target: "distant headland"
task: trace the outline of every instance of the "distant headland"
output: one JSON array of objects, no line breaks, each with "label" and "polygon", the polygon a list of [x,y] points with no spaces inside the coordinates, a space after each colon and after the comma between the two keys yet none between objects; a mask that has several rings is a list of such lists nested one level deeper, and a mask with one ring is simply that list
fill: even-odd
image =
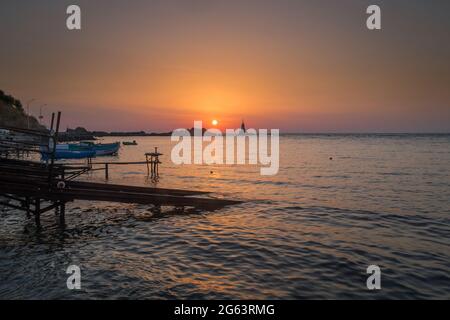
[{"label": "distant headland", "polygon": [[[90,131],[82,127],[78,127],[74,129],[67,128],[65,132],[61,132],[58,137],[58,141],[73,141],[92,140],[96,140],[96,138],[107,137],[127,137],[136,136],[134,137],[154,136],[158,137],[159,136],[171,136],[173,131],[165,132],[156,132],[134,131],[115,131],[111,132],[101,131]],[[194,128],[190,128],[192,129],[187,129],[192,136],[194,133]],[[204,127],[202,130],[202,134],[205,134],[206,130]]]},{"label": "distant headland", "polygon": [[116,131],[112,132],[100,131],[89,131],[82,127],[78,127],[74,129],[67,128],[65,132],[60,132],[58,139],[60,141],[73,141],[90,140],[94,140],[98,137],[106,137],[110,136],[114,137],[133,136],[170,136],[173,132],[153,133],[148,133],[144,131],[128,132],[122,132]]}]

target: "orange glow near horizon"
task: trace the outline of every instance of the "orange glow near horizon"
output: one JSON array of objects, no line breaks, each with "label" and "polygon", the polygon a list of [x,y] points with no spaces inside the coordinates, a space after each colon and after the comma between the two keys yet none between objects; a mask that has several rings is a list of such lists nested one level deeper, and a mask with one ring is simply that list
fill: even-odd
[{"label": "orange glow near horizon", "polygon": [[[226,1],[136,1],[131,5],[119,1],[107,6],[98,1],[84,1],[82,10],[92,16],[80,32],[65,32],[64,25],[60,26],[60,4],[49,2],[45,4],[27,4],[28,9],[14,1],[7,1],[3,19],[6,48],[0,51],[0,89],[23,101],[33,98],[48,105],[44,111],[44,122],[48,124],[51,112],[61,110],[63,128],[81,126],[91,130],[165,132],[178,128],[191,128],[194,120],[202,119],[205,127],[210,126],[213,119],[221,118],[216,128],[238,128],[243,118],[251,128],[278,128],[283,132],[391,132],[450,131],[450,101],[448,61],[448,19],[433,19],[421,6],[399,9],[396,22],[399,27],[380,32],[370,32],[365,28],[364,11],[359,4],[351,10],[337,2],[291,1],[245,1],[237,3]],[[429,4],[429,11],[446,12],[438,4]],[[26,12],[33,12],[42,25],[27,16]],[[33,104],[29,112],[39,116],[39,109]],[[422,18],[427,28],[413,22]],[[387,11],[394,12],[396,4],[388,4],[393,7]]]}]

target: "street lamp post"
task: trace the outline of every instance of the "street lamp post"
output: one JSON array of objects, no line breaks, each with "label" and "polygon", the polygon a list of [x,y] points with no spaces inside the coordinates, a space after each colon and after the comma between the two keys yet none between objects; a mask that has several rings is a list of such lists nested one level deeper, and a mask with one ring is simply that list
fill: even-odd
[{"label": "street lamp post", "polygon": [[42,114],[42,109],[48,105],[46,104],[44,104],[40,106],[39,121],[42,125],[42,119],[44,118]]},{"label": "street lamp post", "polygon": [[36,99],[34,98],[32,99],[30,99],[27,103],[27,127],[29,130],[30,126],[30,107],[31,103],[35,101]]}]

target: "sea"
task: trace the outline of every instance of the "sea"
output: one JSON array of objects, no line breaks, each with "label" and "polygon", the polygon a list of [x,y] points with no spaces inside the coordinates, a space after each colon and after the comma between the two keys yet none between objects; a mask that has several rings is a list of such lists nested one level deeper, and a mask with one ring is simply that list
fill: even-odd
[{"label": "sea", "polygon": [[[293,134],[280,136],[280,165],[278,175],[262,176],[259,165],[175,165],[171,159],[172,142],[169,137],[106,137],[98,142],[128,141],[137,140],[137,146],[122,146],[117,156],[94,159],[94,161],[144,161],[144,153],[153,151],[156,146],[162,154],[159,179],[148,178],[146,165],[110,166],[109,182],[142,186],[211,191],[210,197],[243,200],[241,204],[214,211],[187,210],[183,212],[164,207],[159,215],[148,205],[77,201],[67,204],[65,226],[60,226],[54,212],[43,214],[41,231],[21,212],[0,206],[0,299],[450,299],[450,135],[376,134]],[[67,288],[68,268],[73,265],[78,266],[81,274],[81,290],[71,290]],[[369,277],[368,268],[375,265],[380,269],[380,289],[370,290],[367,285]],[[82,176],[80,180],[104,182],[104,172],[98,171]]]}]

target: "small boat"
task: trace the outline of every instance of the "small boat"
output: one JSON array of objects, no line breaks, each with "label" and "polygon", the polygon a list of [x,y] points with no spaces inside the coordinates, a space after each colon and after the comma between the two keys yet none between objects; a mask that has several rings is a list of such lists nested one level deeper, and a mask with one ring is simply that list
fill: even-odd
[{"label": "small boat", "polygon": [[91,158],[95,156],[95,151],[91,150],[77,151],[67,151],[57,150],[55,153],[55,158],[58,159],[74,159]]},{"label": "small boat", "polygon": [[81,142],[79,145],[83,148],[87,147],[90,148],[95,151],[95,155],[98,156],[112,155],[117,153],[120,147],[120,142],[117,142],[105,144],[98,143],[100,144],[95,144],[91,142]]},{"label": "small boat", "polygon": [[[62,149],[57,147],[55,151],[55,159],[74,159],[91,158],[95,156],[95,151],[93,150],[70,150],[69,148],[65,149]],[[51,157],[51,153],[48,150],[48,148],[41,148],[41,155],[43,160],[47,160]]]},{"label": "small boat", "polygon": [[132,142],[128,141],[124,141],[123,144],[124,145],[137,145],[137,143],[134,139]]},{"label": "small boat", "polygon": [[[89,158],[97,156],[101,156],[110,155],[116,154],[120,147],[120,142],[113,143],[107,144],[95,144],[91,142],[82,142],[78,144],[57,144],[55,152],[55,159],[74,159]],[[50,158],[50,154],[47,148],[41,148],[41,153],[44,160]]]},{"label": "small boat", "polygon": [[56,150],[59,151],[91,151],[92,149],[92,147],[79,144],[57,144],[56,146]]},{"label": "small boat", "polygon": [[77,144],[58,144],[56,150],[83,151],[87,150],[94,151],[95,156],[99,156],[112,155],[118,152],[120,146],[120,142],[111,143],[107,144],[95,144],[91,142],[81,142]]}]

